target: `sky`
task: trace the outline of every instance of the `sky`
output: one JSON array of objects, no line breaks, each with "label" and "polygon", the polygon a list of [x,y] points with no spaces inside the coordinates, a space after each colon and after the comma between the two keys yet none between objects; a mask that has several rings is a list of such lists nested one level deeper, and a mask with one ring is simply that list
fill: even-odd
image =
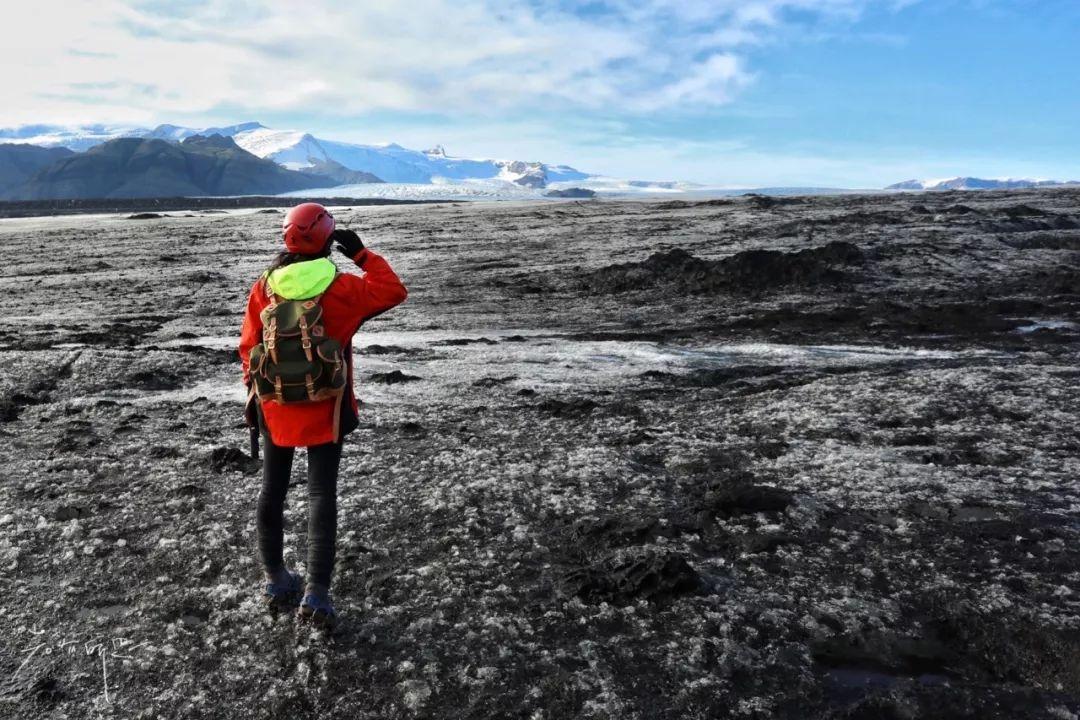
[{"label": "sky", "polygon": [[130,0],[0,0],[0,16],[11,29],[0,50],[5,83],[0,128],[35,123],[177,124],[201,127],[257,120],[274,128],[307,130],[320,137],[365,143],[393,141],[418,150],[442,143],[450,155],[540,160],[622,178],[688,181],[732,187],[773,186],[878,187],[904,179],[960,176],[1080,179],[1080,82],[1080,3],[1076,0],[364,0]]}]

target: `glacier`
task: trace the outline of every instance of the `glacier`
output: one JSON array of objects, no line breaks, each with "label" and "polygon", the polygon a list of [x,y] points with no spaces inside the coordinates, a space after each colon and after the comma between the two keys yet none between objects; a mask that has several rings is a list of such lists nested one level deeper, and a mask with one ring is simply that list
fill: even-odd
[{"label": "glacier", "polygon": [[569,182],[594,177],[569,166],[517,160],[460,158],[451,156],[440,146],[427,151],[418,151],[395,144],[358,144],[320,138],[304,131],[272,129],[257,122],[245,122],[221,127],[193,128],[169,124],[148,128],[134,126],[97,124],[70,127],[59,125],[38,124],[0,130],[0,143],[18,142],[48,147],[64,146],[79,153],[106,141],[121,137],[155,138],[178,142],[195,135],[219,134],[231,138],[243,149],[257,156],[270,159],[292,170],[308,170],[322,162],[335,162],[351,170],[371,173],[387,183],[430,184],[441,180],[497,180],[531,188],[544,188],[551,182]]},{"label": "glacier", "polygon": [[970,190],[1021,189],[1044,187],[1053,187],[1080,184],[1076,181],[1060,181],[1047,179],[1027,178],[984,178],[963,176],[949,178],[915,179],[908,180],[887,186],[885,190],[922,191]]}]

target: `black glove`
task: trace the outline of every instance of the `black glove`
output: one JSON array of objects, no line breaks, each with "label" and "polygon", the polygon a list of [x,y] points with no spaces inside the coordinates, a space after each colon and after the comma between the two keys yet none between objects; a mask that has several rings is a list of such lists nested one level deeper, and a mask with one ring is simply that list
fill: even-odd
[{"label": "black glove", "polygon": [[330,240],[336,244],[337,249],[351,259],[355,258],[364,248],[364,244],[356,232],[346,229],[336,229],[331,233]]}]

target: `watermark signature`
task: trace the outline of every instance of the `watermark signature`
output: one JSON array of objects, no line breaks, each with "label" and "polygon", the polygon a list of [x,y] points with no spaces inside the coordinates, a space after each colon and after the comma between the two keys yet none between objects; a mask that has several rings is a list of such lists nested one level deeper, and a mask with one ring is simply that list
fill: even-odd
[{"label": "watermark signature", "polygon": [[12,680],[16,679],[34,658],[40,656],[65,656],[91,658],[95,660],[100,659],[101,665],[104,699],[106,703],[111,703],[114,696],[110,696],[109,675],[109,660],[136,660],[136,652],[149,645],[149,641],[138,642],[129,638],[117,637],[78,640],[62,637],[58,639],[39,642],[26,650],[26,657],[12,675]]}]

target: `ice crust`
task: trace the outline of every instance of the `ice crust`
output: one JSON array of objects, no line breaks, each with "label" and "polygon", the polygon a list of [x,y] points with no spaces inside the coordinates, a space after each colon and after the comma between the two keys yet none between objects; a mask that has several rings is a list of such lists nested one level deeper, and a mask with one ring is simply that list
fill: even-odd
[{"label": "ice crust", "polygon": [[[250,460],[234,342],[248,290],[278,248],[278,217],[247,213],[139,220],[76,217],[0,222],[5,265],[0,281],[0,463],[0,658],[5,678],[2,717],[697,718],[914,717],[1051,718],[1080,713],[1080,485],[1078,335],[1065,324],[1078,318],[1077,231],[1062,227],[1080,214],[1080,193],[1062,190],[968,195],[931,194],[833,198],[751,198],[710,202],[511,203],[342,210],[336,217],[389,259],[411,290],[406,304],[365,324],[354,349],[362,417],[343,448],[334,593],[343,624],[331,639],[264,612],[253,540],[259,466]],[[678,248],[709,261],[759,249],[794,252],[835,241],[855,243],[866,259],[829,285],[651,285],[596,293],[587,279],[615,264],[646,268],[655,251]],[[295,568],[307,554],[304,451],[298,453],[286,508],[285,558]]]}]

